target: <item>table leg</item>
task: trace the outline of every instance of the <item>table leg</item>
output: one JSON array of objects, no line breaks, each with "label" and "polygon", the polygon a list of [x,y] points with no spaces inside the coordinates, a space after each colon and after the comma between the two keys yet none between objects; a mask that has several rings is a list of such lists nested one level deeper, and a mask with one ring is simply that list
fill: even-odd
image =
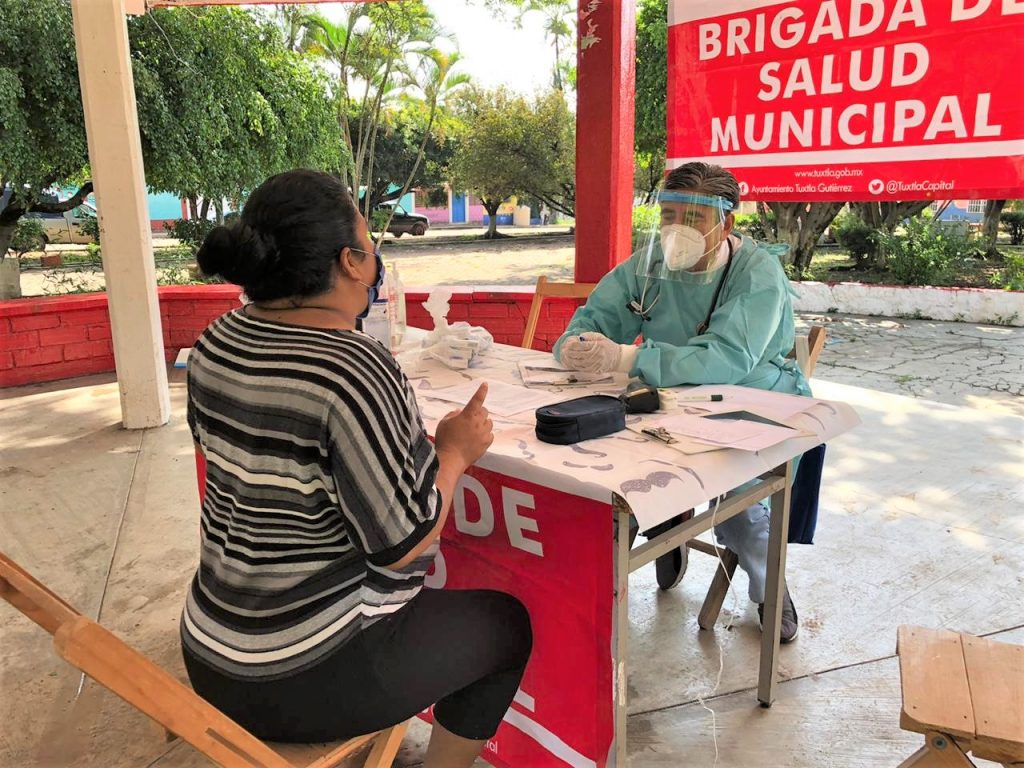
[{"label": "table leg", "polygon": [[614,767],[627,768],[627,671],[626,667],[629,624],[628,580],[630,569],[629,557],[631,540],[630,525],[632,514],[626,503],[614,504],[616,521],[615,548],[615,607],[613,649],[615,714],[614,718]]},{"label": "table leg", "polygon": [[766,587],[759,676],[758,699],[763,707],[770,707],[774,700],[777,669],[777,659],[780,642],[781,610],[784,587],[792,480],[792,461],[775,469],[775,473],[786,478],[784,487],[772,495],[768,552]]}]

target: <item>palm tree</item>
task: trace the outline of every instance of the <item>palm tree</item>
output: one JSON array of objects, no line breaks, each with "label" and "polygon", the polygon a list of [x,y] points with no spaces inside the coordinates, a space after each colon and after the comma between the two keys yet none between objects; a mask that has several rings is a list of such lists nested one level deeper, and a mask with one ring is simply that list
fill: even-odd
[{"label": "palm tree", "polygon": [[[314,13],[306,20],[302,36],[302,47],[305,52],[329,62],[338,68],[337,117],[350,157],[354,158],[352,134],[349,120],[350,102],[349,91],[350,61],[353,51],[354,29],[359,19],[367,13],[365,7],[360,4],[347,11],[347,17],[343,22],[336,24],[320,14]],[[357,189],[356,176],[359,172],[352,167],[349,182],[353,189]]]},{"label": "palm tree", "polygon": [[279,4],[274,6],[273,19],[281,33],[285,47],[289,50],[298,52],[304,50],[305,39],[313,17],[318,15],[306,6],[297,4]]},{"label": "palm tree", "polygon": [[[577,0],[507,0],[518,10],[516,24],[521,26],[523,17],[528,13],[537,12],[544,16],[544,31],[554,44],[555,58],[553,69],[553,88],[563,92],[565,75],[573,70],[569,63],[563,60],[563,51],[569,48],[576,33],[576,16],[578,9]],[[501,12],[503,8],[503,0],[484,0],[488,7]]]},{"label": "palm tree", "polygon": [[[404,78],[406,56],[423,52],[435,39],[446,37],[427,7],[422,2],[408,1],[400,4],[359,4],[348,10],[344,22],[335,24],[319,15],[314,15],[308,26],[306,50],[334,64],[339,69],[339,122],[354,162],[349,182],[354,194],[358,197],[364,179],[372,179],[375,147],[383,105],[413,83]],[[355,81],[363,87],[359,100],[351,98],[350,87]],[[369,220],[372,204],[367,194],[363,213]],[[358,116],[358,123],[353,127],[353,112]],[[368,25],[358,24],[365,17],[370,21]]]},{"label": "palm tree", "polygon": [[567,44],[576,31],[570,23],[568,15],[574,12],[575,8],[573,0],[555,0],[545,10],[545,32],[552,41],[555,49],[555,59],[553,71],[553,85],[556,90],[563,91],[563,73],[568,66],[562,59],[562,47],[563,39]]},{"label": "palm tree", "polygon": [[[408,193],[425,154],[426,145],[430,137],[438,110],[452,93],[470,82],[471,78],[468,74],[452,71],[462,58],[459,52],[446,53],[434,47],[430,47],[418,52],[420,61],[415,69],[406,68],[405,73],[407,77],[423,95],[429,110],[429,116],[413,167],[398,196],[399,200]],[[393,208],[378,237],[378,246],[386,232],[394,212]]]}]

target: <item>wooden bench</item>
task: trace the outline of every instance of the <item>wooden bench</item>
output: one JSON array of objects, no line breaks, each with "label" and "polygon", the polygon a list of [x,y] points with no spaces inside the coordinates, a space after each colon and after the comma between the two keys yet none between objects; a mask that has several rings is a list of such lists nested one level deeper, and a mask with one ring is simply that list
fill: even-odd
[{"label": "wooden bench", "polygon": [[333,768],[373,743],[363,768],[390,768],[409,723],[403,723],[380,732],[357,737],[340,744],[311,763],[305,760],[296,764],[250,733],[197,695],[194,691],[100,625],[81,614],[0,551],[0,596],[53,636],[58,655],[155,721],[170,733],[179,736],[214,763],[227,768]]},{"label": "wooden bench", "polygon": [[899,768],[951,768],[976,766],[966,753],[1007,766],[1024,766],[1024,646],[1008,644],[964,634],[913,626],[901,626],[898,631],[897,651],[899,655],[902,695],[901,728],[925,735],[925,745],[901,764]]}]

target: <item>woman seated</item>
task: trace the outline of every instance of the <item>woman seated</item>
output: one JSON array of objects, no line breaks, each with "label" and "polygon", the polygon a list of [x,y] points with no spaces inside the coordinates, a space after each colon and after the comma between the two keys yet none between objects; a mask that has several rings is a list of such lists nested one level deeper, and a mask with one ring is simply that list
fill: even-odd
[{"label": "woman seated", "polygon": [[435,723],[426,759],[427,768],[469,766],[498,727],[515,694],[531,650],[532,638],[528,613],[516,598],[493,591],[435,591],[423,587],[460,475],[485,452],[493,438],[483,387],[466,407],[441,421],[432,445],[423,426],[412,389],[388,349],[354,328],[379,290],[384,266],[345,186],[328,174],[298,169],[272,177],[252,193],[237,224],[212,230],[197,255],[201,270],[242,286],[253,303],[215,319],[196,342],[188,364],[188,424],[208,467],[201,513],[201,561],[189,591],[181,623],[183,655],[191,684],[200,695],[257,736],[273,741],[320,742],[347,738],[398,724],[434,704]]}]

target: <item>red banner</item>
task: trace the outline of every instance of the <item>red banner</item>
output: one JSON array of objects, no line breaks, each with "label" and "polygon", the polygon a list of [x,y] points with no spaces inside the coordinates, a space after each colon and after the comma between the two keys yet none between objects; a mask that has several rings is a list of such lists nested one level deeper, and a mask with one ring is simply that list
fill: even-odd
[{"label": "red banner", "polygon": [[1024,188],[1024,104],[1018,86],[1024,69],[1024,0],[670,0],[668,54],[668,168],[695,159],[730,167],[740,181],[744,199],[785,201],[834,201],[1020,197]]},{"label": "red banner", "polygon": [[502,590],[519,598],[530,612],[534,636],[533,653],[516,698],[495,738],[488,742],[484,758],[500,768],[606,767],[613,740],[613,691],[612,630],[614,599],[612,506],[569,495],[522,480],[473,467],[460,481],[435,567],[426,583],[435,588]]}]

